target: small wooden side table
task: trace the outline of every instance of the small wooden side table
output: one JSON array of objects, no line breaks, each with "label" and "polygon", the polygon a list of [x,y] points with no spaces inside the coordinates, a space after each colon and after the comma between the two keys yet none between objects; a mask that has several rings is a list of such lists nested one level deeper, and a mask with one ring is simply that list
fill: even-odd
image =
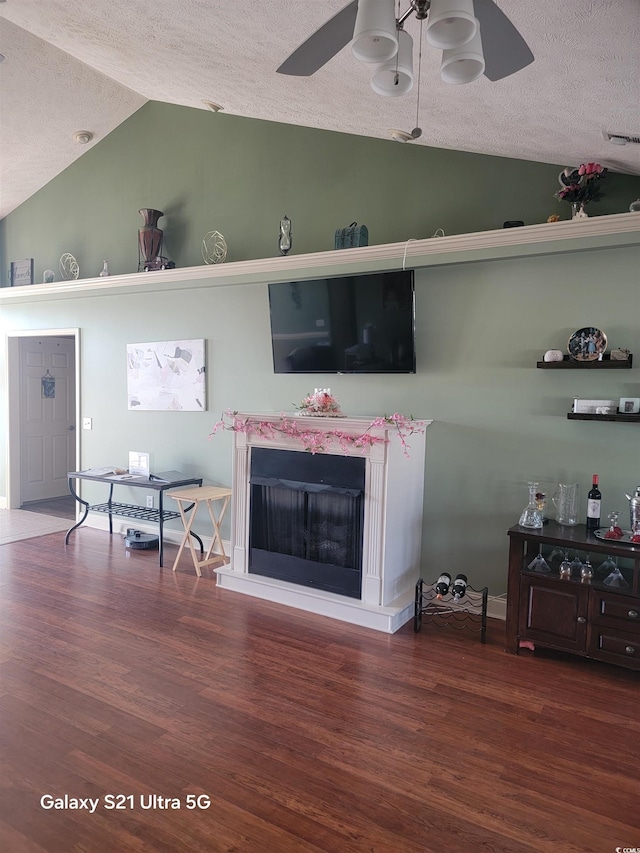
[{"label": "small wooden side table", "polygon": [[[177,501],[180,514],[182,518],[184,527],[184,535],[173,566],[175,572],[185,546],[189,547],[197,576],[201,578],[201,568],[214,563],[229,562],[225,552],[220,532],[220,526],[228,505],[232,493],[230,488],[208,486],[197,488],[189,488],[174,492],[168,492],[168,496]],[[207,551],[202,560],[198,560],[196,552],[190,543],[191,529],[199,507],[202,503],[206,504],[213,526],[214,533]],[[221,502],[217,516],[213,504],[217,502]],[[217,542],[220,550],[212,557],[213,549]],[[189,514],[189,505],[193,506]]]}]

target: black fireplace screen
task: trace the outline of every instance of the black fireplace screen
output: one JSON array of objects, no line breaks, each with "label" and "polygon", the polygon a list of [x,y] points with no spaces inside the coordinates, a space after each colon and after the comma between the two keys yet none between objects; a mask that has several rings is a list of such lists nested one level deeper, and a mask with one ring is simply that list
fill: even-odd
[{"label": "black fireplace screen", "polygon": [[317,588],[360,599],[361,585],[365,459],[256,448],[252,452],[251,467],[250,546],[249,572]]}]

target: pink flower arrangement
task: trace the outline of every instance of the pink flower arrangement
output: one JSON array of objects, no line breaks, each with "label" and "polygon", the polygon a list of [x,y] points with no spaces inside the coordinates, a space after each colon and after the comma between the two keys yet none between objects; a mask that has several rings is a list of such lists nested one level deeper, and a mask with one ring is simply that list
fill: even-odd
[{"label": "pink flower arrangement", "polygon": [[313,454],[327,450],[332,445],[337,445],[343,453],[347,453],[355,448],[363,453],[373,445],[386,442],[384,438],[373,435],[371,431],[377,428],[393,426],[405,456],[409,456],[407,437],[413,434],[424,432],[424,424],[412,416],[407,416],[397,413],[392,415],[375,418],[363,433],[358,436],[340,429],[312,429],[283,414],[277,421],[261,420],[257,417],[240,418],[236,411],[226,410],[209,435],[210,440],[220,429],[246,433],[253,432],[260,436],[273,439],[279,434],[295,439],[301,443],[304,450]]},{"label": "pink flower arrangement", "polygon": [[313,393],[308,394],[297,408],[304,414],[328,416],[333,417],[341,417],[343,416],[340,410],[340,405],[336,397],[331,394],[331,388],[324,389],[316,388]]},{"label": "pink flower arrangement", "polygon": [[562,188],[554,194],[556,199],[572,203],[585,204],[591,201],[599,201],[602,195],[599,183],[606,175],[608,170],[598,163],[591,163],[581,164],[578,168],[572,169],[568,167],[561,172],[559,178]]}]

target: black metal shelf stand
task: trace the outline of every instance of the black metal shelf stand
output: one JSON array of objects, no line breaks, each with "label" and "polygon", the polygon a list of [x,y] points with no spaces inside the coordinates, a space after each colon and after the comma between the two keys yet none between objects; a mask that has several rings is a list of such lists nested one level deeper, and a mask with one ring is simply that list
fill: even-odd
[{"label": "black metal shelf stand", "polygon": [[427,583],[421,577],[416,584],[414,618],[414,632],[419,632],[423,622],[433,624],[440,628],[449,627],[461,630],[465,629],[479,632],[482,644],[486,642],[488,587],[477,590],[468,585],[464,595],[456,602],[450,592],[438,599],[434,583]]},{"label": "black metal shelf stand", "polygon": [[[163,539],[164,523],[169,520],[181,518],[180,512],[164,509],[164,493],[169,490],[189,485],[202,486],[202,478],[174,476],[170,479],[160,479],[160,477],[133,477],[122,480],[109,475],[98,475],[83,471],[68,473],[69,491],[80,506],[81,518],[66,532],[65,545],[69,543],[70,535],[86,521],[89,512],[96,512],[106,514],[109,520],[109,533],[113,535],[113,515],[158,524],[159,532],[159,566],[163,567],[164,543]],[[113,501],[113,493],[115,484],[131,488],[144,488],[158,493],[158,508],[145,507],[135,504]],[[86,480],[109,484],[108,498],[106,502],[91,504],[80,496],[75,486],[75,480]],[[202,539],[192,531],[191,536],[197,541],[202,556],[205,553]]]}]

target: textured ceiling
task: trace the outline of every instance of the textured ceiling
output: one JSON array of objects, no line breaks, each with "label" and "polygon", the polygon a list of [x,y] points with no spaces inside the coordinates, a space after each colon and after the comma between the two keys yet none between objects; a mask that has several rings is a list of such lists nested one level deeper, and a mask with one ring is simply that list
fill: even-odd
[{"label": "textured ceiling", "polygon": [[[370,69],[353,59],[348,46],[309,79],[276,75],[275,70],[298,45],[349,1],[343,0],[158,0],[0,0],[0,103],[0,218],[10,212],[150,99],[204,109],[203,100],[215,101],[232,114],[388,139],[390,127],[409,131],[416,125],[417,89],[401,99],[380,98],[369,88]],[[423,136],[412,143],[568,165],[595,160],[623,173],[640,175],[640,145],[614,146],[607,139],[606,132],[640,136],[640,2],[634,0],[496,0],[534,51],[535,62],[507,79],[492,83],[484,77],[468,86],[444,85],[439,76],[440,53],[423,44],[419,118]],[[88,146],[79,146],[72,138],[76,130],[89,130],[96,136]],[[418,23],[413,16],[405,25],[416,41],[413,69],[417,72]]]}]

